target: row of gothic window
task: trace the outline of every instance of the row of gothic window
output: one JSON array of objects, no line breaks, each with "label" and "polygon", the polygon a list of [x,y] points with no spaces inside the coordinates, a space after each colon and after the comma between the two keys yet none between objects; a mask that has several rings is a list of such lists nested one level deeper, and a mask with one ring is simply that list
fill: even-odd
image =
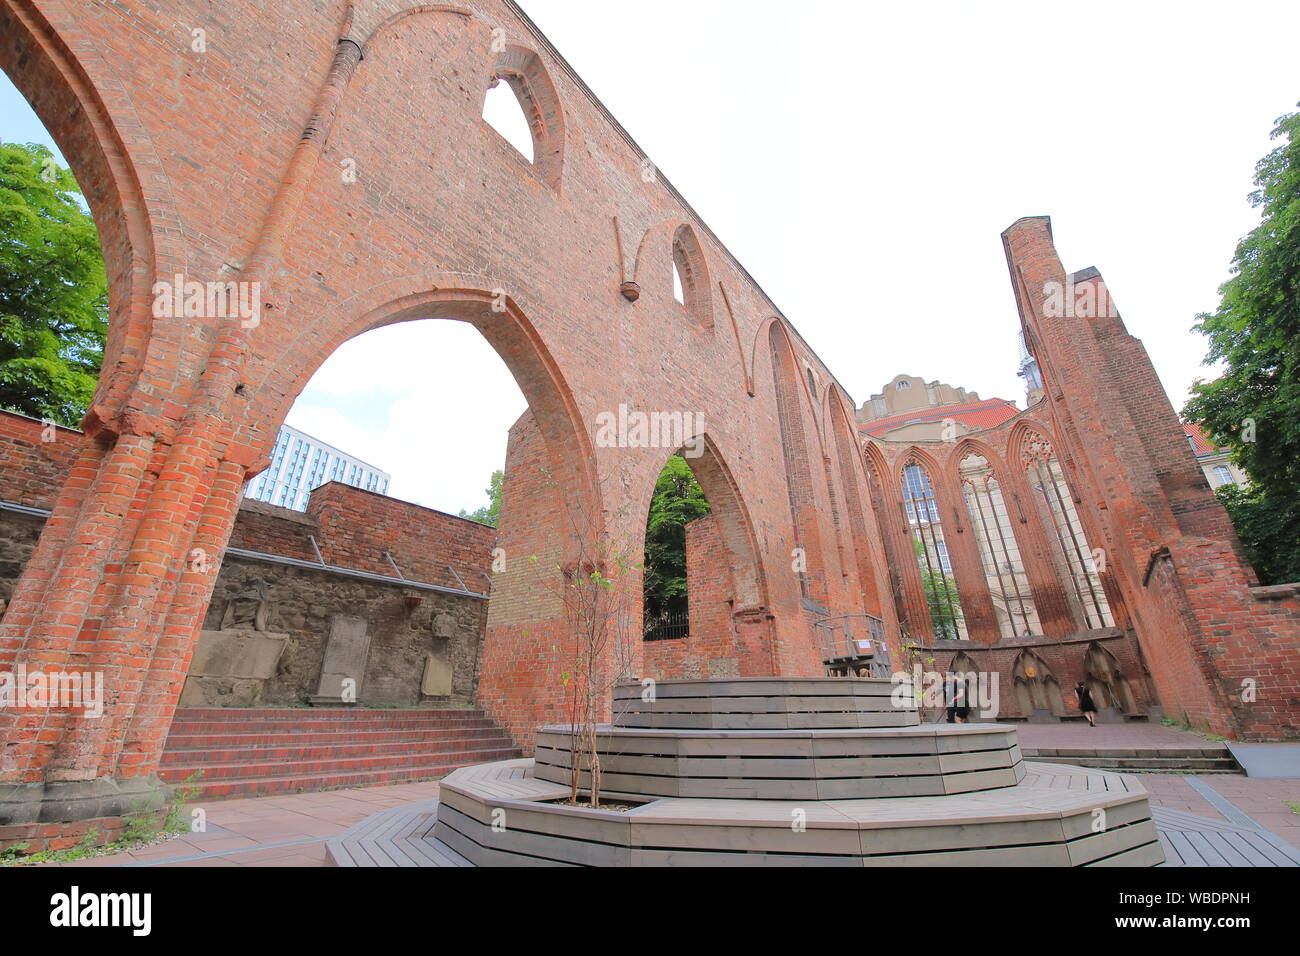
[{"label": "row of gothic window", "polygon": [[[973,451],[962,459],[958,468],[967,519],[978,546],[982,569],[1002,638],[1037,635],[1043,632],[1018,540],[999,482],[989,461]],[[1098,555],[1089,546],[1072,496],[1059,463],[1046,440],[1034,435],[1024,468],[1044,525],[1053,531],[1052,556],[1059,576],[1069,582],[1072,608],[1086,628],[1113,627],[1114,620],[1101,583]],[[901,469],[900,480],[904,510],[921,574],[935,636],[946,639],[968,639],[959,593],[950,560],[940,508],[928,473],[923,464],[911,460]]]}]

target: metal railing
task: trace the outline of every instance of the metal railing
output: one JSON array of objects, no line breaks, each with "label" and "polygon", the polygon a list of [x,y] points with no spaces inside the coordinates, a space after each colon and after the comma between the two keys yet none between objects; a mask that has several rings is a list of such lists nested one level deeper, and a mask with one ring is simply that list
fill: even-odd
[{"label": "metal railing", "polygon": [[683,612],[662,615],[654,619],[645,621],[643,633],[643,640],[648,641],[683,639],[689,636],[688,614]]},{"label": "metal railing", "polygon": [[891,672],[888,649],[884,641],[884,622],[879,618],[865,613],[818,618],[813,624],[823,662],[828,668],[852,673],[867,669],[872,676],[887,677]]}]

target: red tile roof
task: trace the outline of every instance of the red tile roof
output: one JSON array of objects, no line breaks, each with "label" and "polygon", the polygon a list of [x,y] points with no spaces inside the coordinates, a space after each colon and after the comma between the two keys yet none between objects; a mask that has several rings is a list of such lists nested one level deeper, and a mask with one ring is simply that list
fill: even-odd
[{"label": "red tile roof", "polygon": [[859,424],[859,428],[862,433],[872,437],[882,437],[884,433],[907,424],[930,421],[941,421],[948,418],[958,420],[975,429],[991,428],[1004,422],[1020,411],[1013,402],[999,398],[991,398],[932,407],[920,408],[904,413]]},{"label": "red tile roof", "polygon": [[1200,425],[1195,423],[1183,424],[1184,433],[1192,440],[1192,446],[1197,457],[1215,454],[1219,449],[1215,442],[1205,434]]}]

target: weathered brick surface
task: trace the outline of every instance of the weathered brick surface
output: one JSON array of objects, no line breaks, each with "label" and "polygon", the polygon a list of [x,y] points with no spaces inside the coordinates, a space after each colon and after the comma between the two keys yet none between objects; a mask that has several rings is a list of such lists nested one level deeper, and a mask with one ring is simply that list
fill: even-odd
[{"label": "weathered brick surface", "polygon": [[[707,452],[697,472],[714,508],[737,590],[736,632],[781,675],[815,674],[820,667],[805,596],[832,614],[876,612],[895,624],[892,593],[915,621],[918,591],[897,548],[897,515],[842,456],[844,390],[737,262],[511,1],[471,0],[456,9],[397,0],[284,0],[271,17],[259,0],[136,2],[25,0],[0,6],[0,65],[27,96],[74,168],[101,231],[111,291],[105,373],[50,518],[0,623],[0,661],[102,669],[113,701],[109,718],[91,723],[56,713],[0,716],[0,785],[152,774],[216,577],[209,561],[230,539],[244,483],[262,469],[279,424],[314,371],[345,340],[384,323],[435,317],[472,323],[501,355],[527,398],[538,441],[526,451],[547,477],[517,479],[498,534],[510,567],[495,584],[484,655],[482,705],[520,740],[561,709],[564,617],[544,587],[595,541],[639,549],[653,483],[671,447],[596,441],[596,417],[620,407],[701,415]],[[1250,628],[1250,647],[1211,643],[1214,628],[1236,626],[1229,594],[1248,595],[1249,576],[1231,557],[1191,540],[1222,541],[1222,517],[1188,486],[1158,403],[1143,417],[1152,377],[1113,327],[1070,341],[1071,329],[1029,320],[1048,382],[1062,369],[1050,416],[1068,468],[1082,475],[1093,452],[1123,464],[1078,481],[1084,499],[1103,505],[1126,604],[1142,629],[1167,635],[1146,645],[1153,672],[1169,674],[1160,697],[1184,700],[1189,717],[1217,727],[1267,732],[1271,718],[1227,704],[1225,682],[1255,653],[1290,654],[1261,644],[1284,599]],[[241,281],[261,290],[257,323],[230,316],[154,314],[154,284],[178,275],[187,281]],[[481,119],[485,91],[497,75],[520,94],[535,131],[537,163],[530,166]],[[1148,555],[1167,544],[1185,599],[1160,582],[1159,602],[1140,595]],[[1096,403],[1085,393],[1117,388],[1090,368],[1131,361],[1135,393]],[[1060,270],[1054,255],[1025,240],[1015,263],[1037,279]],[[687,306],[672,298],[673,259],[685,265]],[[346,518],[343,504],[320,510],[321,525]],[[809,560],[802,578],[791,558],[799,548]],[[634,302],[619,293],[628,280],[641,289]],[[962,596],[980,616],[979,590]]]},{"label": "weathered brick surface", "polygon": [[[468,704],[477,698],[478,656],[487,610],[481,598],[406,588],[397,581],[382,552],[393,552],[406,579],[460,589],[459,581],[485,594],[495,528],[334,482],[314,496],[307,514],[244,498],[229,542],[229,546],[266,555],[318,563],[311,541],[314,537],[326,564],[395,578],[391,584],[238,556],[219,557],[220,569],[204,627],[219,630],[227,601],[260,579],[272,603],[267,628],[290,636],[276,675],[263,686],[258,702],[264,705],[303,704],[317,692],[332,614],[358,615],[367,621],[372,642],[361,696],[364,704],[392,706],[430,703],[420,692],[425,655],[439,643],[431,623],[441,611],[452,615],[454,635],[441,650],[452,663],[453,694],[441,703]],[[62,428],[55,443],[41,442],[42,423],[0,410],[0,460],[23,465],[0,471],[0,501],[46,508],[65,479],[79,432]],[[0,511],[0,602],[6,601],[33,551],[45,522],[40,516]]]},{"label": "weathered brick surface", "polygon": [[685,530],[688,594],[688,637],[645,642],[643,675],[656,679],[699,679],[765,675],[771,671],[771,661],[761,656],[756,660],[744,655],[733,624],[735,588],[731,573],[728,551],[713,515],[705,515],[689,523]]},{"label": "weathered brick surface", "polygon": [[[1054,248],[1048,219],[1021,219],[1002,234],[1027,340],[1043,372],[1054,439],[1093,530],[1101,543],[1148,662],[1159,699],[1171,715],[1217,733],[1267,739],[1300,734],[1300,630],[1294,588],[1261,593],[1225,513],[1209,489],[1142,344],[1129,334],[1097,269],[1087,269],[1070,276],[1072,309],[1049,308],[1048,283],[1067,284],[1067,277]],[[1089,316],[1077,308],[1090,300],[1102,305]]]}]

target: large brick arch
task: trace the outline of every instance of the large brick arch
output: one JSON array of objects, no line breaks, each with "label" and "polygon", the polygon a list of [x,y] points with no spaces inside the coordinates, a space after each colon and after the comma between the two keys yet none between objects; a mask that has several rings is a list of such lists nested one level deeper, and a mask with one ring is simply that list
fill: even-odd
[{"label": "large brick arch", "polygon": [[[645,517],[630,507],[666,449],[596,446],[596,416],[620,408],[694,411],[707,423],[703,470],[737,581],[736,618],[770,672],[813,675],[821,667],[788,553],[795,538],[774,379],[769,331],[782,338],[789,401],[808,447],[808,533],[832,542],[831,502],[851,502],[842,455],[827,454],[826,423],[806,380],[823,387],[835,377],[780,316],[763,291],[546,40],[510,0],[440,4],[285,0],[270,19],[255,0],[230,0],[216,17],[207,1],[5,0],[0,64],[37,107],[86,189],[103,237],[114,294],[109,361],[71,475],[0,624],[0,663],[88,667],[105,672],[109,716],[96,723],[62,712],[1,715],[0,823],[113,815],[157,789],[156,766],[246,481],[262,470],[279,423],[311,374],[339,344],[375,325],[425,318],[468,320],[495,346],[530,401],[530,413],[512,433],[512,450],[548,479],[506,485],[523,520],[504,518],[500,536],[512,558],[545,552],[567,532],[557,517],[576,504],[597,539],[641,541]],[[556,716],[554,643],[561,618],[526,561],[516,560],[494,585],[479,701],[525,743],[536,724]],[[231,316],[153,317],[153,288],[180,275],[183,281],[248,283],[260,289],[261,313],[251,325]],[[537,161],[526,162],[482,118],[484,94],[494,77],[512,85],[533,125]],[[856,579],[855,531],[826,553],[832,612],[862,613],[862,588],[844,586],[842,565]],[[668,283],[675,246],[695,288],[685,316]],[[639,299],[619,294],[629,276],[625,248],[646,287]]]},{"label": "large brick arch", "polygon": [[[265,357],[248,375],[262,401],[249,406],[248,430],[264,435],[267,443],[261,449],[265,455],[295,400],[324,361],[345,342],[370,330],[403,322],[426,320],[462,321],[477,328],[513,374],[546,443],[553,472],[564,495],[586,501],[586,511],[597,517],[599,498],[592,442],[565,376],[534,325],[515,301],[490,277],[435,273],[392,280],[359,292],[313,322],[309,334],[288,344],[284,352]],[[599,537],[599,525],[591,530]]]}]

